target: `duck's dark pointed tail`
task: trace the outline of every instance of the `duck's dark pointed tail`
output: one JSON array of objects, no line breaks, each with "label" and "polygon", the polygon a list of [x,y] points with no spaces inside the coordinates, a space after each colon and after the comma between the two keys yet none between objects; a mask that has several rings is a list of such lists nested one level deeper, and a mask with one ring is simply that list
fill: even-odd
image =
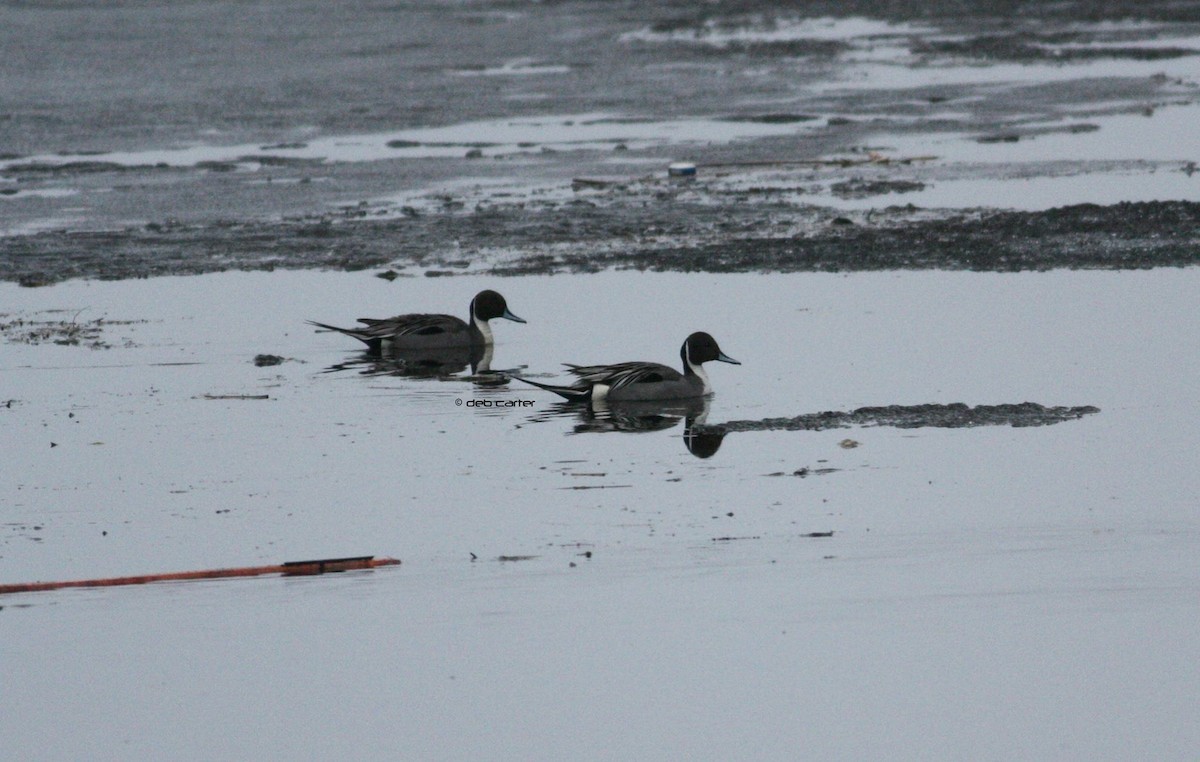
[{"label": "duck's dark pointed tail", "polygon": [[590,386],[583,389],[571,386],[552,385],[535,381],[512,374],[506,374],[511,378],[554,393],[571,402],[585,402],[591,399],[592,390]]},{"label": "duck's dark pointed tail", "polygon": [[369,335],[364,329],[350,328],[345,328],[322,323],[316,321],[308,320],[307,324],[314,326],[323,330],[337,332],[358,339],[366,344],[369,350],[379,353],[381,346],[381,338]]}]

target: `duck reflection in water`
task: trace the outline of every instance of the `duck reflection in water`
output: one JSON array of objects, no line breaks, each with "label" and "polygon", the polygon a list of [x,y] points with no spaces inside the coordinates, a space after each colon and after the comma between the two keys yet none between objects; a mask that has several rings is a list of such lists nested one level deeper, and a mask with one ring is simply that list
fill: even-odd
[{"label": "duck reflection in water", "polygon": [[544,422],[559,418],[578,418],[571,434],[616,432],[639,433],[668,430],[683,422],[683,442],[689,453],[700,458],[709,458],[717,452],[723,441],[724,433],[699,433],[695,428],[704,423],[710,408],[710,398],[703,397],[680,400],[625,402],[602,401],[584,405],[568,401],[552,403],[545,409],[529,417],[530,422]]},{"label": "duck reflection in water", "polygon": [[[399,376],[413,378],[439,378],[460,377],[482,385],[503,385],[509,382],[506,373],[491,370],[494,346],[489,344],[468,346],[422,349],[392,349],[381,352],[367,350],[346,361],[329,366],[324,372],[336,372],[354,370],[365,376]],[[465,376],[458,376],[465,371],[469,373]]]}]

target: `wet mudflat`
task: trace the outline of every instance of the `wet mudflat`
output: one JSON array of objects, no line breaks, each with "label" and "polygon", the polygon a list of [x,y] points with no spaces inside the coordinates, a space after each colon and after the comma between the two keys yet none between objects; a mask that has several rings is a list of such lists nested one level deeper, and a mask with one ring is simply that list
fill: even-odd
[{"label": "wet mudflat", "polygon": [[[1188,759],[1195,748],[1197,573],[1197,250],[1200,5],[1157,3],[1001,5],[928,2],[808,4],[803,14],[767,4],[372,5],[332,13],[323,5],[58,7],[30,3],[1,12],[0,47],[15,61],[54,61],[1,78],[0,161],[0,583],[104,577],[372,554],[402,558],[402,566],[310,578],[268,578],[15,595],[0,598],[0,737],[20,758],[289,758],[356,754],[405,758],[766,758],[925,758]],[[499,321],[487,369],[562,380],[562,362],[677,361],[686,334],[706,329],[743,365],[709,368],[716,394],[705,403],[582,410],[452,354],[385,362],[362,356],[353,340],[304,325],[419,310],[459,314],[479,288],[498,288],[527,325]],[[677,160],[698,166],[694,180],[667,177]]]},{"label": "wet mudflat", "polygon": [[[73,277],[116,278],[240,269],[397,267],[436,272],[545,273],[615,267],[724,271],[1175,266],[1196,263],[1194,230],[1200,193],[1194,125],[1200,116],[1200,12],[1191,6],[1141,4],[1023,9],[1019,22],[998,17],[996,9],[918,4],[807,15],[753,4],[702,10],[670,4],[636,11],[569,2],[537,13],[481,4],[446,10],[374,7],[346,14],[346,36],[323,35],[321,9],[286,9],[291,22],[274,34],[226,35],[236,9],[209,8],[178,19],[179,9],[57,10],[32,6],[12,10],[6,47],[33,56],[65,56],[56,70],[30,69],[5,84],[7,99],[21,105],[0,124],[1,278],[36,285]],[[146,38],[193,52],[164,59],[161,87],[111,64],[114,55],[146,56]],[[683,159],[700,168],[693,182],[670,183],[665,167]],[[106,52],[59,43],[81,28],[84,24]],[[265,50],[295,66],[264,70],[248,50]],[[129,34],[139,13],[163,26],[143,38]],[[96,101],[115,87],[132,107]],[[286,72],[307,71],[301,83]]]}]

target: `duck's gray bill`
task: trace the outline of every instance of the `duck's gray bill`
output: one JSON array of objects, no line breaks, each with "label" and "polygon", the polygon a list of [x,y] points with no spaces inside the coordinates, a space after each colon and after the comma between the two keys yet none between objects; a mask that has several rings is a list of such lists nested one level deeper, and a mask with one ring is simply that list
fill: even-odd
[{"label": "duck's gray bill", "polygon": [[717,359],[719,361],[728,363],[733,364],[741,364],[740,362],[727,355],[722,352],[720,352]]},{"label": "duck's gray bill", "polygon": [[502,317],[509,320],[520,323],[526,323],[527,321],[517,316],[510,311],[506,309]]}]

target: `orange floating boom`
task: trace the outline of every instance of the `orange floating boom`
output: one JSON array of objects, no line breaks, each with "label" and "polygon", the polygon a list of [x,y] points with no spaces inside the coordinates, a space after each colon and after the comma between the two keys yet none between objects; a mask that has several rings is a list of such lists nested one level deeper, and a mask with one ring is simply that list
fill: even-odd
[{"label": "orange floating boom", "polygon": [[288,576],[315,575],[352,570],[366,569],[401,564],[400,560],[387,557],[362,556],[356,557],[289,562],[278,565],[180,572],[85,580],[0,585],[0,595],[15,593],[52,590],[74,587],[99,587],[142,584],[164,581],[175,581],[282,574]]}]

